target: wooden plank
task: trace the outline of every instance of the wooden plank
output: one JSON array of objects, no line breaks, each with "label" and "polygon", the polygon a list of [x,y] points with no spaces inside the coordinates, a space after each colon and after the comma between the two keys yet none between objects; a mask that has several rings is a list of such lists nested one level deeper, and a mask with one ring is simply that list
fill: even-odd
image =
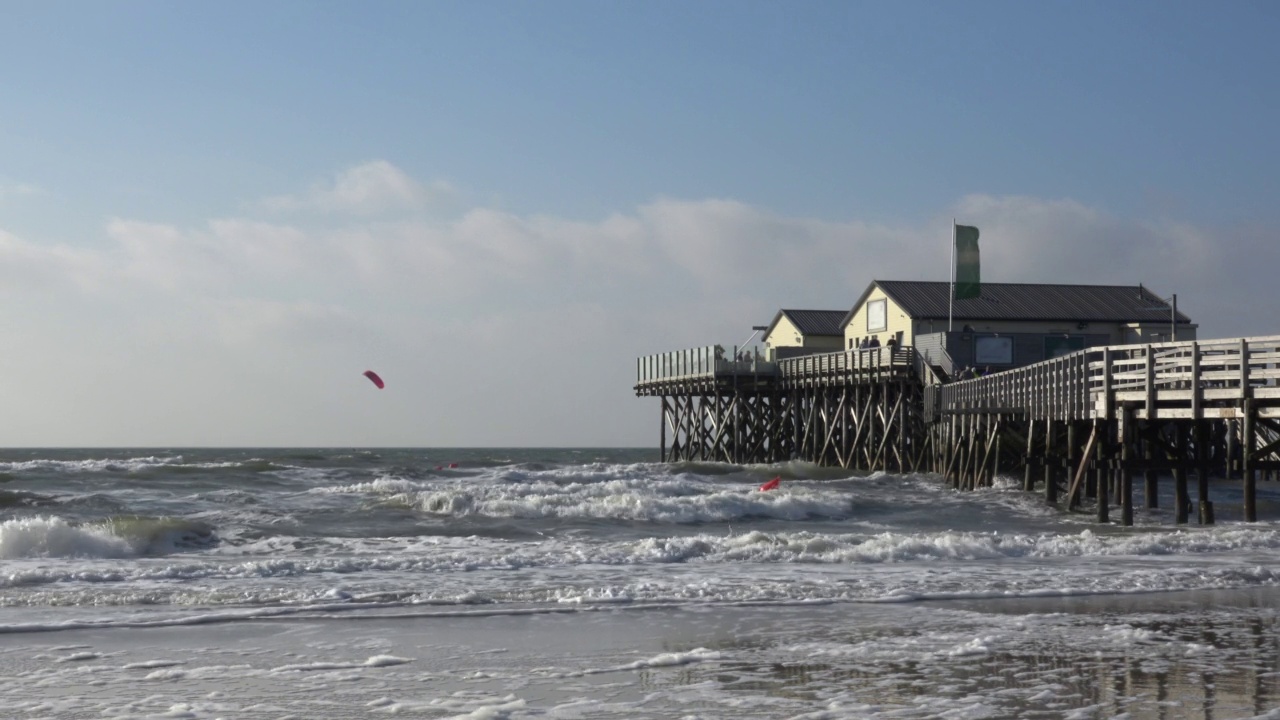
[{"label": "wooden plank", "polygon": [[1076,500],[1077,494],[1080,484],[1090,460],[1090,456],[1098,435],[1098,424],[1094,423],[1072,483],[1069,488],[1067,495],[1067,499],[1068,507],[1074,506]]}]

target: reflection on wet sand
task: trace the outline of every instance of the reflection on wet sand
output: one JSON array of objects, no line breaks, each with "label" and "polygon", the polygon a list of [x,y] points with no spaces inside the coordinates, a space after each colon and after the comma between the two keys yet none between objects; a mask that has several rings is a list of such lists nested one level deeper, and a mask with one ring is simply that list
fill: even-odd
[{"label": "reflection on wet sand", "polygon": [[[721,636],[712,647],[735,659],[671,669],[651,669],[641,673],[641,686],[653,691],[712,683],[725,692],[821,707],[862,707],[869,716],[914,718],[937,717],[952,709],[967,708],[967,717],[1081,718],[1122,716],[1134,720],[1215,720],[1261,716],[1280,705],[1280,625],[1275,611],[1257,606],[1158,613],[1077,612],[1026,617],[1030,622],[1008,637],[984,633],[983,623],[976,621],[970,629],[976,640],[966,652],[948,648],[957,635],[954,623],[941,635],[936,628],[853,624],[825,629],[820,648],[795,636],[759,634],[739,639]],[[887,659],[885,648],[913,651],[914,658]],[[778,656],[792,655],[791,661],[777,661]],[[751,662],[752,655],[773,661]],[[672,642],[670,651],[687,650]]]}]

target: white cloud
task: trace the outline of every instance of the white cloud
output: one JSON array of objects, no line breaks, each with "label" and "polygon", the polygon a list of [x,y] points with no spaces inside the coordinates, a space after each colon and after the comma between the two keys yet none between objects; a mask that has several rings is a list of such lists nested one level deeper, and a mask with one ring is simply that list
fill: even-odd
[{"label": "white cloud", "polygon": [[207,309],[218,337],[228,345],[242,349],[259,347],[265,338],[272,338],[286,345],[297,346],[309,351],[352,341],[362,335],[358,316],[340,306],[304,301],[281,301],[245,298],[231,298],[209,303]]},{"label": "white cloud", "polygon": [[0,202],[12,199],[28,197],[40,194],[41,190],[38,186],[27,183],[10,183],[0,182]]},{"label": "white cloud", "polygon": [[57,245],[49,246],[32,243],[0,229],[0,293],[13,293],[27,291],[45,293],[70,288],[90,291],[100,286],[103,273],[103,259],[100,255]]},{"label": "white cloud", "polygon": [[374,160],[342,171],[329,183],[314,186],[307,192],[300,195],[283,195],[264,200],[261,205],[269,210],[284,211],[316,211],[322,213],[363,215],[367,216],[395,210],[421,210],[450,199],[454,191],[450,185],[441,181],[423,185],[386,160]]},{"label": "white cloud", "polygon": [[[0,375],[25,378],[22,385],[0,385],[0,402],[37,410],[0,417],[0,437],[17,444],[598,444],[652,443],[651,407],[629,396],[636,356],[712,343],[737,344],[781,307],[849,308],[871,279],[947,279],[951,216],[982,228],[983,276],[989,282],[1145,283],[1159,293],[1178,292],[1180,307],[1201,324],[1204,337],[1276,332],[1265,294],[1277,252],[1265,229],[1232,233],[1166,218],[1122,218],[1068,199],[974,195],[921,222],[881,225],[783,216],[732,200],[659,199],[597,222],[474,208],[448,219],[405,218],[393,202],[384,214],[333,216],[328,206],[299,203],[295,224],[255,217],[218,218],[192,228],[117,218],[105,226],[110,246],[49,246],[0,232],[0,317],[8,345],[26,350],[0,357]],[[387,375],[389,391],[370,397],[367,386],[351,382],[367,367]],[[326,189],[331,207],[363,197],[354,182]],[[417,184],[406,176],[382,192],[389,197]]]}]

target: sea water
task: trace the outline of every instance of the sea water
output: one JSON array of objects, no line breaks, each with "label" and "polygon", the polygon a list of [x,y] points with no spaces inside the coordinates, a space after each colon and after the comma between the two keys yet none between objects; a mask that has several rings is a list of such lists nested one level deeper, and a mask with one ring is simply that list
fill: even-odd
[{"label": "sea water", "polygon": [[[350,717],[1039,718],[1280,718],[1280,633],[1275,600],[1280,597],[1280,492],[1263,482],[1258,523],[1240,523],[1238,483],[1213,483],[1217,526],[1175,526],[1169,496],[1154,510],[1138,508],[1135,526],[1098,525],[1090,515],[1062,512],[1008,480],[978,491],[954,491],[933,475],[869,473],[797,463],[761,466],[657,462],[656,451],[627,449],[0,450],[0,717],[346,718]],[[782,479],[776,491],[757,489],[774,476]]]}]

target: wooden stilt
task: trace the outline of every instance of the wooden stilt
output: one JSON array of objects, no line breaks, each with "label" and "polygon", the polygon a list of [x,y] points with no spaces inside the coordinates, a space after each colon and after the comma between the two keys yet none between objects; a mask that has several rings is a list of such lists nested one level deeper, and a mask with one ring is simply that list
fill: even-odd
[{"label": "wooden stilt", "polygon": [[1174,424],[1173,429],[1176,435],[1176,452],[1173,471],[1175,486],[1175,523],[1184,524],[1188,523],[1190,501],[1188,492],[1186,467],[1187,459],[1187,445],[1186,434],[1181,426]]},{"label": "wooden stilt", "polygon": [[1117,472],[1121,475],[1120,499],[1121,507],[1121,524],[1127,527],[1133,525],[1133,495],[1132,478],[1133,472],[1130,465],[1132,458],[1132,448],[1136,442],[1133,412],[1131,407],[1127,405],[1123,407],[1118,430],[1118,438],[1120,446],[1120,467]]},{"label": "wooden stilt", "polygon": [[1243,491],[1243,513],[1245,522],[1256,522],[1256,483],[1253,454],[1256,443],[1254,435],[1255,427],[1253,401],[1250,397],[1242,400],[1243,417],[1241,425],[1241,460]]},{"label": "wooden stilt", "polygon": [[668,461],[667,455],[666,438],[666,430],[668,421],[667,402],[667,397],[664,395],[660,396],[661,403],[660,412],[660,461],[664,463]]},{"label": "wooden stilt", "polygon": [[1209,498],[1209,456],[1208,439],[1209,435],[1207,421],[1201,419],[1194,421],[1195,453],[1198,487],[1199,521],[1201,525],[1214,525],[1214,517],[1213,506]]},{"label": "wooden stilt", "polygon": [[[1052,419],[1045,419],[1046,428],[1045,437],[1045,462],[1044,466],[1045,496],[1046,504],[1056,505],[1058,500],[1056,472],[1053,461],[1053,450],[1054,428]],[[1070,435],[1067,443],[1070,445]]]},{"label": "wooden stilt", "polygon": [[[1110,454],[1111,443],[1105,437],[1100,439],[1095,450],[1094,476],[1097,493],[1097,522],[1102,523],[1109,523],[1109,486],[1112,473],[1104,469],[1105,461]],[[1091,440],[1099,431],[1098,423],[1094,423],[1094,434],[1091,434]],[[1107,435],[1109,430],[1103,428],[1100,434]],[[1086,451],[1086,460],[1089,455]]]},{"label": "wooden stilt", "polygon": [[1149,420],[1144,422],[1142,435],[1143,455],[1146,467],[1144,471],[1144,506],[1149,509],[1159,508],[1158,487],[1158,472],[1153,468],[1154,458],[1154,442],[1152,437],[1155,427],[1154,423]]},{"label": "wooden stilt", "polygon": [[1034,445],[1034,429],[1037,423],[1032,419],[1028,419],[1026,423],[1027,431],[1027,435],[1026,448],[1024,458],[1024,473],[1023,490],[1027,492],[1033,492],[1035,489],[1035,479],[1034,472],[1036,468],[1033,451]]}]

